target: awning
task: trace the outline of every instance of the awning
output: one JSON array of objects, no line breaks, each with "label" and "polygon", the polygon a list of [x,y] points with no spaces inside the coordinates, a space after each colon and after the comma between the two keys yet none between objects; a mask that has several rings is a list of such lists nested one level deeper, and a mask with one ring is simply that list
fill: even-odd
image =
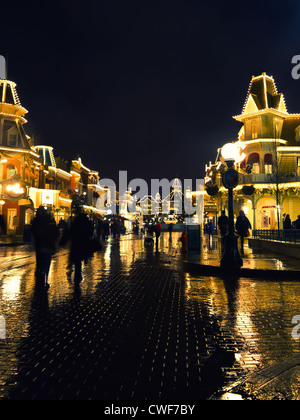
[{"label": "awning", "polygon": [[265,154],[264,159],[264,163],[267,165],[272,165],[273,163],[273,158],[272,154]]},{"label": "awning", "polygon": [[29,198],[23,198],[25,199],[21,199],[18,201],[18,205],[21,206],[25,206],[29,208],[33,208],[34,210],[34,205],[33,201]]},{"label": "awning", "polygon": [[248,156],[247,163],[250,164],[259,163],[260,161],[259,154],[257,153],[252,153]]}]

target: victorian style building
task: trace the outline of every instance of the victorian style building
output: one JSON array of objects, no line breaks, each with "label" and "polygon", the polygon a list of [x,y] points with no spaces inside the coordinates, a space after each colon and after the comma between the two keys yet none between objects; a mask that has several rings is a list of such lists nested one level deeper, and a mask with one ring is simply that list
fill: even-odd
[{"label": "victorian style building", "polygon": [[106,191],[98,185],[99,174],[85,166],[80,159],[67,161],[60,157],[55,157],[52,146],[34,146],[30,137],[26,134],[23,126],[27,122],[25,118],[27,111],[21,104],[17,94],[15,82],[1,79],[0,84],[0,213],[4,217],[7,235],[22,235],[24,231],[24,226],[29,225],[37,208],[42,205],[48,208],[53,214],[57,222],[62,218],[66,220],[70,217],[72,210],[72,203],[76,196],[80,198],[83,209],[92,216],[102,216],[97,207],[97,199]]},{"label": "victorian style building", "polygon": [[26,122],[25,116],[28,111],[21,104],[17,94],[15,83],[7,80],[0,80],[0,198],[0,210],[6,222],[7,229],[7,233],[15,233],[20,234],[23,232],[24,224],[29,223],[33,207],[33,204],[29,197],[29,188],[37,186],[40,170],[40,156],[32,147],[31,140],[26,134],[23,126]]},{"label": "victorian style building", "polygon": [[[241,124],[236,141],[243,145],[244,160],[237,164],[239,173],[239,184],[234,190],[235,216],[243,208],[252,224],[253,228],[260,229],[273,229],[282,228],[282,221],[285,214],[289,214],[292,220],[297,219],[300,209],[300,114],[290,114],[287,109],[283,94],[278,93],[273,77],[263,73],[261,75],[252,77],[246,99],[241,114],[233,117],[237,121]],[[222,209],[227,209],[227,192],[222,183],[222,173],[226,166],[219,150],[215,163],[206,166],[205,190],[205,209],[207,217],[215,217],[215,221]]]}]

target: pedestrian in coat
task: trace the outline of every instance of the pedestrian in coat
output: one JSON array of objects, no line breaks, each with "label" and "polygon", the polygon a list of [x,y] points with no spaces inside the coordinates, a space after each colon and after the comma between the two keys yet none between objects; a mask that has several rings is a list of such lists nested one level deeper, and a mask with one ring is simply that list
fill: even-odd
[{"label": "pedestrian in coat", "polygon": [[290,216],[291,215],[287,214],[284,220],[283,225],[283,229],[285,230],[292,229],[292,223],[290,217]]},{"label": "pedestrian in coat", "polygon": [[156,236],[156,249],[158,249],[158,240],[160,236],[162,229],[162,227],[160,223],[157,223],[154,228],[154,232]]},{"label": "pedestrian in coat", "polygon": [[229,221],[227,216],[226,215],[225,210],[222,210],[221,215],[218,219],[218,226],[220,231],[221,237],[224,237],[228,232],[228,227]]},{"label": "pedestrian in coat", "polygon": [[90,249],[90,245],[91,239],[93,235],[93,226],[86,214],[85,214],[78,208],[77,214],[73,220],[70,227],[69,234],[69,238],[71,242],[70,257],[70,262],[71,268],[74,264],[75,268],[75,272],[74,279],[75,285],[79,285],[82,280],[82,260],[86,263],[88,262],[88,259],[91,255]]},{"label": "pedestrian in coat", "polygon": [[244,252],[244,238],[250,236],[250,229],[253,229],[249,220],[246,216],[244,212],[245,211],[240,210],[238,218],[237,216],[236,226],[236,230],[241,239],[241,253],[243,256]]},{"label": "pedestrian in coat", "polygon": [[300,215],[298,215],[297,218],[293,223],[295,229],[299,230],[300,228]]},{"label": "pedestrian in coat", "polygon": [[52,258],[56,251],[58,239],[59,239],[59,230],[53,217],[45,208],[41,206],[37,211],[35,217],[32,222],[32,232],[34,240],[35,249],[36,253],[36,277],[40,284],[44,284],[49,289],[48,277],[51,264]]}]

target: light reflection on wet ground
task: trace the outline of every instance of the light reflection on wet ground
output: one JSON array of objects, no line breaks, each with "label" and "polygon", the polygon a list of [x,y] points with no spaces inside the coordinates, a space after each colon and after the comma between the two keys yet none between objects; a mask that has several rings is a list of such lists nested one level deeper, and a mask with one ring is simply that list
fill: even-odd
[{"label": "light reflection on wet ground", "polygon": [[[160,240],[159,252],[144,246],[143,240],[129,235],[118,240],[111,240],[84,269],[84,280],[79,294],[75,293],[72,281],[66,275],[68,250],[60,250],[53,260],[50,275],[50,288],[46,297],[37,293],[34,276],[35,262],[34,253],[30,247],[0,248],[0,314],[6,319],[6,340],[0,340],[0,397],[5,398],[108,398],[174,398],[183,399],[207,397],[206,392],[214,390],[208,378],[213,377],[215,386],[223,383],[219,377],[224,371],[226,381],[233,381],[252,372],[291,356],[299,351],[299,343],[292,338],[292,317],[300,313],[300,282],[246,279],[232,280],[211,277],[191,276],[182,270],[177,234],[173,234],[173,242],[165,233]],[[209,357],[213,357],[214,367],[209,364]],[[219,348],[225,351],[217,357]],[[77,374],[78,378],[74,378],[73,367]],[[81,373],[79,366],[85,367]]]}]

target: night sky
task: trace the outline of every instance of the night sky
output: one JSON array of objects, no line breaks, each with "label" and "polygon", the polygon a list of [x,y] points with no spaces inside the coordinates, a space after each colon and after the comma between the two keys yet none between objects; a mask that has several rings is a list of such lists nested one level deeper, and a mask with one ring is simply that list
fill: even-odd
[{"label": "night sky", "polygon": [[225,143],[236,139],[240,124],[231,118],[241,112],[252,75],[257,75],[264,71],[274,76],[279,92],[284,93],[289,112],[300,112],[300,81],[291,78],[292,56],[300,54],[300,0],[272,1],[202,1],[198,0],[122,1],[29,1],[1,3],[1,55],[8,57],[8,79],[15,81],[22,105],[28,110],[26,132],[35,138],[35,144],[46,144],[54,147],[54,153],[69,159],[81,157],[84,164],[91,169],[99,171],[101,178],[111,178],[117,181],[119,170],[128,170],[128,178],[203,178],[205,163],[216,158],[216,150]]}]

